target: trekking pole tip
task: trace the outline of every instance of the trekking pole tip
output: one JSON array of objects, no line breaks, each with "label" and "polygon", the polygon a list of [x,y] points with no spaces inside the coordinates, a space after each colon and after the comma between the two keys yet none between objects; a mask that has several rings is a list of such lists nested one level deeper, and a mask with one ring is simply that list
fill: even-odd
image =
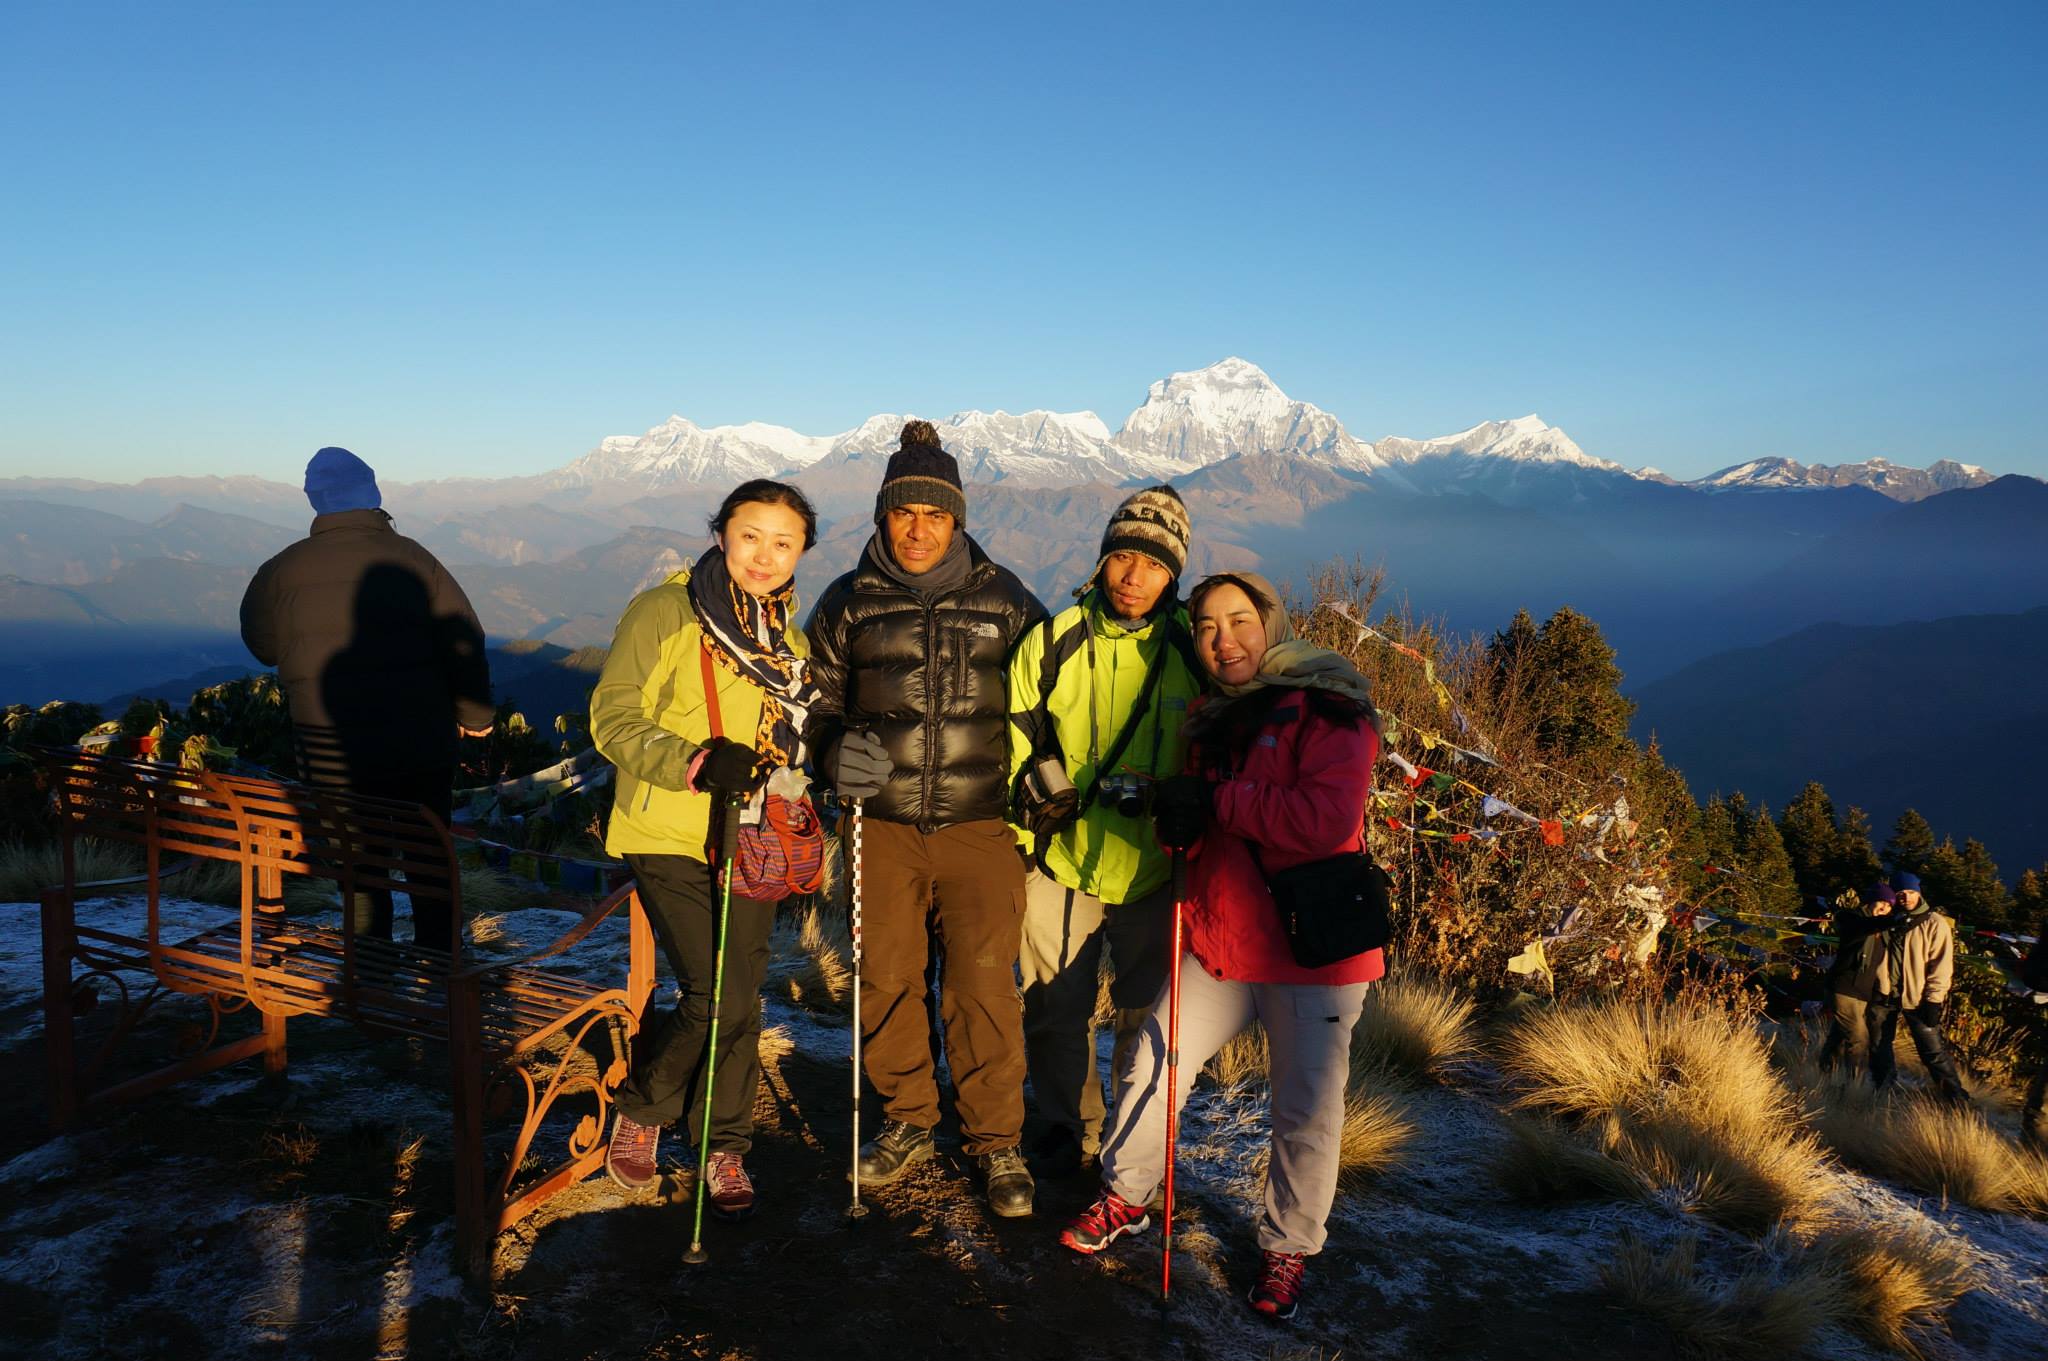
[{"label": "trekking pole tip", "polygon": [[695,1265],[705,1264],[709,1260],[708,1255],[700,1243],[694,1243],[683,1253],[683,1260],[686,1264]]}]

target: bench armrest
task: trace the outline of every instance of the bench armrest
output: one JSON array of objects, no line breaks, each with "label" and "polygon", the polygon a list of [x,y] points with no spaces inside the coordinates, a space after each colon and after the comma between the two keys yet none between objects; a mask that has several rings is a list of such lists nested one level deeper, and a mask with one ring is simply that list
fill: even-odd
[{"label": "bench armrest", "polygon": [[504,969],[528,965],[564,952],[585,938],[610,915],[633,897],[636,886],[631,880],[588,908],[580,921],[552,943],[516,957],[492,961],[467,967],[451,975],[452,979],[477,980]]}]

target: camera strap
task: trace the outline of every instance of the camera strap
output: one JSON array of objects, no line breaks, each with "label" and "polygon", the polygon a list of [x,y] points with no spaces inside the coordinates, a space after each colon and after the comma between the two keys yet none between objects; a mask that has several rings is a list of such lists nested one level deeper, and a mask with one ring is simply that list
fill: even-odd
[{"label": "camera strap", "polygon": [[[1131,712],[1096,767],[1088,785],[1080,797],[1075,818],[1083,817],[1097,800],[1106,773],[1113,771],[1146,714],[1149,702],[1157,686],[1169,653],[1175,650],[1175,622],[1170,615],[1161,621],[1162,637],[1147,670]],[[1091,665],[1090,688],[1091,718],[1095,702],[1091,619],[1089,640]]]}]

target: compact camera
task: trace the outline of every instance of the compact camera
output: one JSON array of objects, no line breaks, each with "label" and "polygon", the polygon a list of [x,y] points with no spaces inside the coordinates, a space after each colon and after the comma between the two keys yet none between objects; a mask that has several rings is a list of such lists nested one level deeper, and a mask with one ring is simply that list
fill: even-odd
[{"label": "compact camera", "polygon": [[1154,786],[1152,781],[1143,776],[1126,772],[1118,772],[1103,777],[1100,783],[1098,798],[1101,803],[1122,816],[1134,818],[1143,816],[1149,812],[1152,804]]}]

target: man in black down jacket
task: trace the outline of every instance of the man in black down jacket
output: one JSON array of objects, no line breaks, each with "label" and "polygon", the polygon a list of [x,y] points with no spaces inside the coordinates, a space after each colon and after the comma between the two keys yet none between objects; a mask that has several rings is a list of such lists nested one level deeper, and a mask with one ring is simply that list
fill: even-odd
[{"label": "man in black down jacket", "polygon": [[1005,813],[1007,787],[1006,660],[1013,646],[1046,612],[1014,573],[993,563],[963,529],[966,509],[957,466],[929,422],[906,423],[876,501],[877,527],[857,567],[827,588],[807,625],[813,672],[824,696],[813,710],[812,746],[841,797],[864,799],[864,962],[861,999],[865,1070],[884,1101],[885,1124],[859,1154],[862,1180],[886,1184],[932,1154],[939,1107],[925,1004],[929,935],[935,929],[942,946],[941,1015],[966,1150],[980,1165],[993,1212],[1009,1217],[1031,1213],[1033,1185],[1019,1152],[1025,1076],[1020,1002],[1013,974],[1020,944],[1024,872]]},{"label": "man in black down jacket", "polygon": [[[494,722],[483,633],[462,589],[427,549],[394,531],[370,468],[346,449],[322,448],[308,464],[304,488],[316,513],[309,537],[287,548],[258,569],[241,602],[242,639],[258,660],[277,669],[293,722],[302,779],[319,786],[424,805],[445,821],[450,816],[458,730],[481,736]],[[415,942],[450,951],[458,926],[445,904],[415,897]],[[350,905],[355,932],[390,939],[392,927],[390,895],[364,892]]]}]

